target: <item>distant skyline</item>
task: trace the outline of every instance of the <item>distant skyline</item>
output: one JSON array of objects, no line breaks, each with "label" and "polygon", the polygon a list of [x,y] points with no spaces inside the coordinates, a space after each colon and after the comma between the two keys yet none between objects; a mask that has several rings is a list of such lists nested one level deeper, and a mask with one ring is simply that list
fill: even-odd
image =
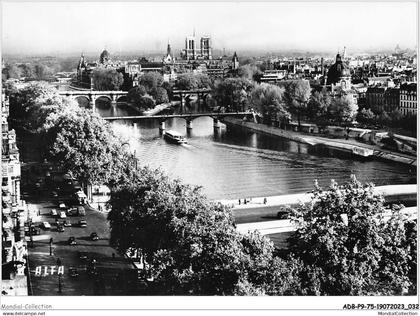
[{"label": "distant skyline", "polygon": [[328,51],[334,53],[346,46],[348,51],[359,51],[386,50],[393,49],[397,44],[402,48],[414,49],[416,45],[416,2],[257,2],[118,2],[12,2],[2,1],[2,40],[1,45],[3,54],[69,54],[81,52],[99,52],[106,48],[109,52],[140,51],[165,51],[168,40],[174,50],[178,51],[184,47],[185,36],[192,34],[194,29],[197,37],[209,34],[212,38],[213,48],[221,50],[264,51],[298,50],[309,51]]}]

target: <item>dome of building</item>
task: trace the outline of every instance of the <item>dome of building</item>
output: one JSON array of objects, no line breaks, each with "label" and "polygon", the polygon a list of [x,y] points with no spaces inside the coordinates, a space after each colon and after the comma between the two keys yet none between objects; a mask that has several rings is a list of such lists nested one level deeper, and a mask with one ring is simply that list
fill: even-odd
[{"label": "dome of building", "polygon": [[108,51],[106,49],[101,53],[100,58],[100,63],[104,63],[108,61],[110,59],[110,55]]},{"label": "dome of building", "polygon": [[348,68],[343,62],[340,54],[337,54],[336,58],[336,62],[330,67],[327,76],[327,85],[332,84],[339,82],[341,78],[350,76],[350,72]]}]

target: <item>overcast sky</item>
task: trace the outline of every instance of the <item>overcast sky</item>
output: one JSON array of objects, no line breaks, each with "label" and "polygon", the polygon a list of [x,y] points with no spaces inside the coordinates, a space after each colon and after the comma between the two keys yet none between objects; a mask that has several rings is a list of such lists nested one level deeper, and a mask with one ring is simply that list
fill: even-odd
[{"label": "overcast sky", "polygon": [[183,48],[185,36],[191,34],[195,28],[197,37],[204,35],[211,35],[214,48],[233,50],[277,50],[300,49],[309,51],[318,50],[335,52],[345,46],[350,50],[393,48],[398,44],[403,48],[416,48],[416,2],[347,2],[343,3],[331,2],[306,3],[276,2],[198,2],[157,2],[153,3],[141,2],[66,2],[62,3],[50,2],[8,2],[2,1],[2,53],[48,53],[99,52],[105,48],[111,52],[153,50],[165,50],[168,39],[175,50]]}]

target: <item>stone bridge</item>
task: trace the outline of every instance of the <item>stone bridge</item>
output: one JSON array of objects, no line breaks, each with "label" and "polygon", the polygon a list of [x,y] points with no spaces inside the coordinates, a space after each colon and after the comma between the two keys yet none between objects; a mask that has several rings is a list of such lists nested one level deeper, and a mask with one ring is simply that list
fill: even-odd
[{"label": "stone bridge", "polygon": [[191,95],[197,95],[198,97],[198,101],[199,105],[201,99],[205,105],[207,96],[213,91],[210,89],[206,88],[204,89],[198,89],[184,90],[174,89],[171,93],[175,96],[180,96],[181,108],[181,109],[184,113],[184,109],[186,98],[190,96]]},{"label": "stone bridge", "polygon": [[199,117],[207,116],[213,118],[214,125],[213,123],[214,128],[220,128],[220,119],[227,117],[239,117],[254,116],[256,112],[250,111],[246,112],[214,112],[196,113],[174,114],[165,115],[133,116],[123,116],[107,117],[103,117],[104,120],[112,121],[117,120],[147,120],[154,119],[159,120],[160,125],[158,126],[161,131],[165,130],[165,120],[172,118],[184,118],[187,124],[186,125],[187,131],[192,129],[192,120]]},{"label": "stone bridge", "polygon": [[91,107],[95,110],[95,103],[96,99],[102,97],[106,98],[111,101],[111,106],[115,107],[119,99],[126,97],[128,92],[124,91],[101,91],[81,90],[72,90],[68,91],[58,91],[59,94],[64,96],[71,97],[75,99],[80,98],[84,98],[88,100]]}]

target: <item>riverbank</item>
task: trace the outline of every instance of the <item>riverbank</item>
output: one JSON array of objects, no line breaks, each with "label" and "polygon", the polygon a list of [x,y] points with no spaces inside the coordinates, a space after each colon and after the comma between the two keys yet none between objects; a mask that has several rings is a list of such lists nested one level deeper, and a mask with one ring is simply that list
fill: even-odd
[{"label": "riverbank", "polygon": [[230,117],[226,117],[221,121],[228,126],[236,126],[248,129],[260,133],[284,138],[312,146],[325,146],[325,147],[349,153],[352,153],[355,147],[367,150],[373,150],[372,158],[397,162],[411,166],[417,167],[417,158],[409,155],[382,149],[380,146],[367,144],[358,142],[352,139],[332,139],[320,136],[310,135],[298,132],[284,130],[277,127],[251,122],[245,121],[241,119]]}]

